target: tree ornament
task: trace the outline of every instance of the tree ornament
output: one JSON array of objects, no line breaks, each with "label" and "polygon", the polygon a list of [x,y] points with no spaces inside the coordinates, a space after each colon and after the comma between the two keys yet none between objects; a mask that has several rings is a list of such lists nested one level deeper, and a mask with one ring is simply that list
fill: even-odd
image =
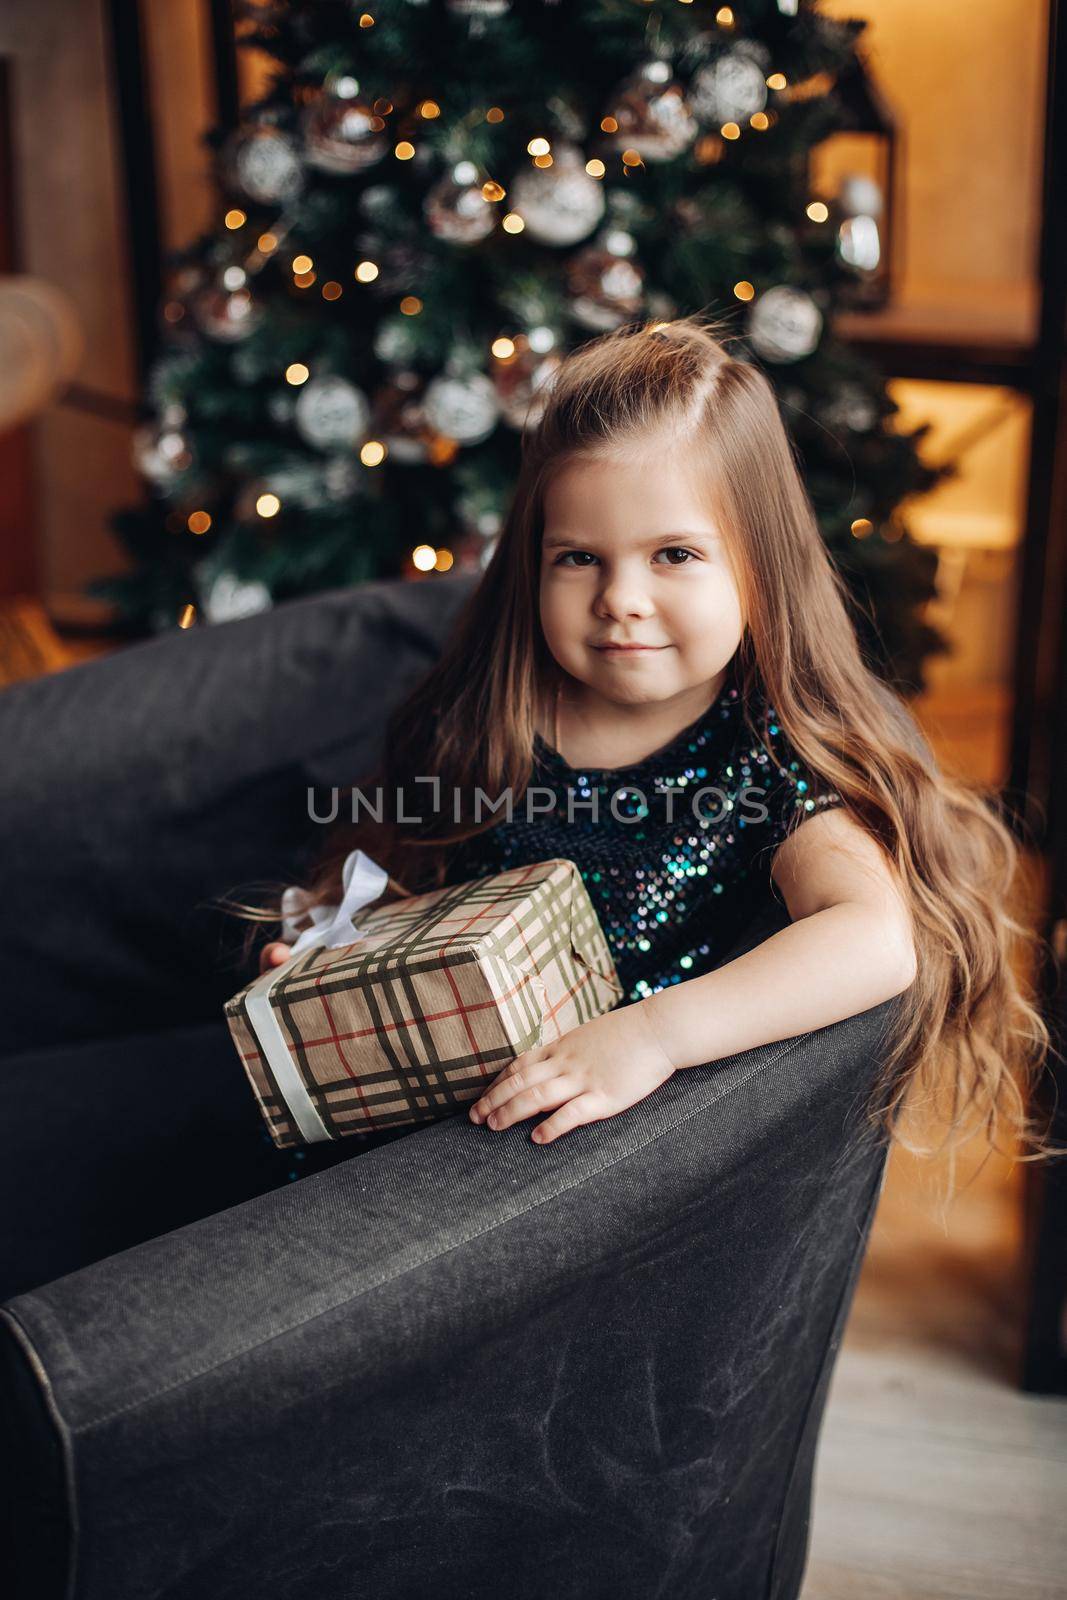
[{"label": "tree ornament", "polygon": [[305,181],[305,169],[297,142],[287,133],[272,127],[257,127],[239,135],[231,148],[230,168],[235,182],[251,200],[265,204],[275,204],[293,199],[301,192]]},{"label": "tree ornament", "polygon": [[792,286],[780,285],[771,288],[757,298],[750,307],[747,324],[747,335],[754,348],[767,360],[775,362],[791,362],[811,355],[818,343],[824,320],[821,312],[808,292]]},{"label": "tree ornament", "polygon": [[663,161],[675,158],[688,148],[698,132],[698,126],[690,112],[682,86],[673,77],[670,62],[658,56],[644,63],[618,86],[611,101],[608,114],[618,123],[618,131],[609,136],[607,147],[618,150],[635,149],[644,160]]},{"label": "tree ornament", "polygon": [[373,351],[378,360],[387,365],[403,365],[414,360],[418,353],[419,341],[414,319],[400,314],[382,319],[373,338]]},{"label": "tree ornament", "polygon": [[555,352],[540,354],[526,337],[516,341],[517,348],[514,356],[494,362],[493,380],[502,416],[507,425],[517,430],[536,426],[543,414],[551,384],[562,362],[562,356]]},{"label": "tree ornament", "polygon": [[269,395],[267,402],[267,410],[272,420],[282,426],[287,426],[292,422],[295,411],[296,402],[295,398],[291,392],[279,392]]},{"label": "tree ornament", "polygon": [[191,304],[191,309],[198,325],[205,334],[224,343],[234,343],[247,337],[262,320],[262,309],[254,300],[241,267],[225,268],[217,280],[208,283],[194,294]]},{"label": "tree ornament", "polygon": [[446,0],[447,10],[455,16],[467,19],[475,25],[472,31],[480,31],[485,21],[502,16],[510,9],[510,0]]},{"label": "tree ornament", "polygon": [[728,122],[742,122],[763,109],[768,99],[766,73],[770,60],[770,52],[756,41],[743,40],[697,70],[689,85],[689,104],[696,115],[707,126],[719,127]]},{"label": "tree ornament", "polygon": [[431,432],[419,393],[422,387],[422,379],[413,371],[402,369],[393,373],[374,396],[374,425],[376,434],[386,446],[390,458],[405,465],[425,462],[428,458],[428,443]]},{"label": "tree ornament", "polygon": [[573,297],[571,311],[578,322],[592,330],[611,331],[638,314],[641,307],[645,278],[643,272],[632,258],[636,250],[636,241],[623,229],[606,229],[598,239],[569,260],[567,267],[567,285]]},{"label": "tree ornament", "polygon": [[532,238],[543,243],[562,246],[575,244],[589,235],[604,215],[605,201],[602,183],[587,173],[582,153],[575,145],[563,144],[553,150],[553,166],[545,168],[529,167],[519,173],[511,188],[512,208],[521,215]]},{"label": "tree ornament", "polygon": [[878,411],[870,395],[856,384],[845,384],[828,404],[821,409],[820,416],[823,423],[832,430],[840,428],[859,433],[869,432],[878,421]]},{"label": "tree ornament", "polygon": [[303,109],[301,123],[308,163],[319,170],[343,176],[351,175],[365,170],[380,161],[388,148],[384,122],[366,99],[360,96],[358,80],[349,75],[341,75],[327,81]]},{"label": "tree ornament", "polygon": [[490,235],[496,223],[496,214],[492,204],[484,198],[477,168],[474,162],[462,159],[438,180],[426,194],[423,208],[429,227],[436,237],[451,243],[462,244],[475,243]]},{"label": "tree ornament", "polygon": [[218,572],[201,593],[201,611],[210,624],[224,623],[269,609],[272,604],[271,592],[261,580],[239,578],[233,571],[223,570]]},{"label": "tree ornament", "polygon": [[132,441],[132,459],[139,472],[157,489],[169,490],[180,476],[189,470],[194,458],[191,445],[183,429],[186,418],[185,408],[178,403],[165,406],[159,421],[144,425],[135,431]]},{"label": "tree ornament", "polygon": [[428,422],[435,431],[463,445],[472,445],[486,439],[497,424],[500,413],[500,405],[493,382],[486,374],[474,372],[466,374],[444,374],[432,380],[424,393],[423,404]]},{"label": "tree ornament", "polygon": [[306,443],[325,452],[353,448],[366,433],[370,416],[370,407],[365,395],[340,374],[310,378],[302,387],[295,405],[294,418],[297,431]]}]

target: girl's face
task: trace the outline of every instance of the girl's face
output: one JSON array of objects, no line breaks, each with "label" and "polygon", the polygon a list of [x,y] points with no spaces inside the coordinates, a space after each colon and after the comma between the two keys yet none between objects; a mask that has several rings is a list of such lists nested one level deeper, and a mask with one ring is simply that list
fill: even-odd
[{"label": "girl's face", "polygon": [[[629,707],[679,699],[703,706],[714,698],[743,634],[744,620],[740,593],[722,536],[702,502],[681,454],[667,450],[571,463],[554,476],[545,492],[540,588],[540,614],[545,640],[558,665],[599,699]],[[611,643],[648,646],[629,652],[603,648]]]}]

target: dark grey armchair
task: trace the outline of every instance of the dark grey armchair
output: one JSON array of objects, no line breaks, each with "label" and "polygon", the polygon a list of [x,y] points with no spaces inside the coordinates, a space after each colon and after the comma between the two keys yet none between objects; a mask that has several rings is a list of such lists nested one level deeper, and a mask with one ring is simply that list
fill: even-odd
[{"label": "dark grey armchair", "polygon": [[[31,1600],[440,1600],[796,1597],[804,1568],[814,1451],[831,1370],[880,1185],[885,1150],[863,1116],[895,1001],[834,1026],[682,1073],[630,1111],[537,1148],[524,1124],[497,1135],[458,1116],[411,1133],[285,1152],[271,1146],[221,1015],[222,1002],[252,975],[239,961],[240,929],[211,907],[212,896],[303,872],[316,845],[306,792],[365,774],[388,708],[430,664],[472,583],[458,578],[339,591],[216,628],[176,633],[0,695],[0,739],[12,763],[0,799],[7,909],[0,931],[5,1011],[0,1097],[4,1133],[0,1377],[4,1592]],[[785,909],[767,894],[735,954],[785,924]]]}]

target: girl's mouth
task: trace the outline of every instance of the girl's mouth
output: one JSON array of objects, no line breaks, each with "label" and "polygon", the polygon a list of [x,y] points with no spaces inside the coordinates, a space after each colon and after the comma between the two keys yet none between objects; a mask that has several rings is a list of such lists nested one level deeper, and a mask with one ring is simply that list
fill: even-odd
[{"label": "girl's mouth", "polygon": [[607,645],[594,646],[595,649],[607,654],[652,653],[667,647],[664,646],[634,645]]}]

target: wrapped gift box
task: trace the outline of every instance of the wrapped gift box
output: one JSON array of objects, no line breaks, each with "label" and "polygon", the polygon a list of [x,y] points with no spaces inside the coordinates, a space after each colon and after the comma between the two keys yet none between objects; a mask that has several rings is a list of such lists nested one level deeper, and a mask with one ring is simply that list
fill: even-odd
[{"label": "wrapped gift box", "polygon": [[[385,888],[385,874],[358,851],[346,863],[343,908],[318,908],[318,927],[304,932],[288,962],[261,975],[226,1003],[224,1013],[275,1145],[284,1147],[439,1119],[472,1102],[515,1056],[536,1044],[550,1042],[618,1003],[623,992],[609,947],[575,862],[558,858],[366,909],[359,907]],[[372,873],[361,899],[349,869]]]}]

